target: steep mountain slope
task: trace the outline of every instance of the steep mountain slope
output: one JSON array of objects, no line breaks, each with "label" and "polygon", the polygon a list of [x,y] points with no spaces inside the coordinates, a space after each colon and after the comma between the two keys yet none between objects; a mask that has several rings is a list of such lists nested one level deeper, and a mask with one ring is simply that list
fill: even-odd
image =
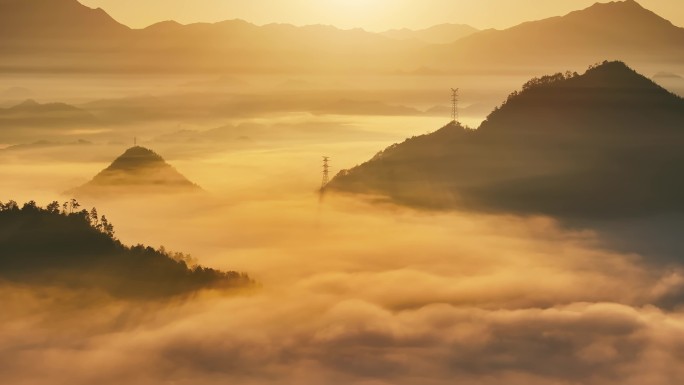
[{"label": "steep mountain slope", "polygon": [[467,207],[478,210],[498,210],[529,213],[541,213],[567,217],[607,217],[649,214],[684,209],[680,196],[684,193],[684,183],[679,176],[684,172],[684,101],[629,68],[622,62],[606,62],[582,74],[559,74],[529,81],[520,92],[513,93],[500,109],[495,110],[476,131],[452,123],[431,134],[413,138],[387,149],[368,162],[337,175],[327,188],[331,190],[380,194],[402,203],[433,208]]},{"label": "steep mountain slope", "polygon": [[91,9],[74,0],[0,0],[0,71],[8,73],[27,72],[69,72],[91,70],[99,63],[111,63],[111,65],[122,65],[127,60],[119,56],[122,52],[122,43],[131,32],[129,28],[117,22],[101,9]]},{"label": "steep mountain slope", "polygon": [[105,169],[99,173],[90,181],[84,185],[68,192],[76,196],[109,196],[127,194],[162,193],[188,193],[202,191],[199,187],[188,180],[156,153],[144,147],[136,146],[129,149],[115,160]]},{"label": "steep mountain slope", "polygon": [[616,58],[632,63],[649,64],[656,62],[684,62],[684,28],[677,27],[667,20],[644,8],[633,0],[598,3],[584,10],[576,11],[564,16],[529,22],[504,30],[486,30],[466,37],[447,47],[437,47],[428,54],[445,68],[494,68],[498,65],[504,65],[509,68],[517,66],[572,66],[599,61],[607,57]]},{"label": "steep mountain slope", "polygon": [[102,9],[91,9],[73,0],[0,0],[0,40],[4,43],[15,40],[26,39],[49,39],[56,40],[61,38],[78,39],[90,39],[94,37],[98,38],[119,35],[131,29],[115,21]]}]

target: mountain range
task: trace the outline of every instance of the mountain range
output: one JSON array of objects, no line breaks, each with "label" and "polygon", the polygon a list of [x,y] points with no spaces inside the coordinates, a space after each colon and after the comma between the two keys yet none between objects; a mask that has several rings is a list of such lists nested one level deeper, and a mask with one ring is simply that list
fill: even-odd
[{"label": "mountain range", "polygon": [[381,33],[384,36],[400,40],[414,40],[429,44],[445,44],[452,43],[462,38],[473,34],[480,31],[472,26],[461,24],[452,24],[446,23],[419,30],[413,30],[405,28],[389,30]]},{"label": "mountain range", "polygon": [[74,106],[62,103],[39,103],[34,100],[29,99],[16,105],[6,108],[0,108],[0,140],[9,143],[30,140],[35,141],[36,137],[46,137],[63,136],[67,130],[92,129],[101,127],[102,122],[89,112]]},{"label": "mountain range", "polygon": [[[577,63],[596,62],[606,57],[619,58],[637,64],[681,65],[684,60],[684,30],[646,9],[633,0],[597,4],[564,16],[526,23],[508,29],[458,32],[459,26],[439,26],[423,31],[389,31],[379,35],[359,29],[343,30],[328,26],[296,26],[280,24],[257,26],[240,20],[184,25],[171,21],[159,23],[143,29],[131,29],[117,22],[100,9],[90,9],[73,0],[0,0],[0,71],[5,72],[183,72],[317,72],[392,72],[427,67],[451,72],[500,69],[522,66],[536,68],[563,65],[567,68]],[[457,41],[447,44],[430,44],[454,40],[448,36],[452,34]]]},{"label": "mountain range", "polygon": [[0,55],[3,59],[0,71],[7,72],[214,72],[234,71],[257,72],[276,70],[286,72],[301,68],[329,70],[347,69],[355,66],[348,61],[350,51],[378,61],[385,55],[394,56],[408,44],[358,29],[345,31],[327,26],[311,26],[299,27],[283,24],[271,24],[260,27],[241,20],[232,20],[215,23],[199,23],[184,25],[171,21],[161,22],[142,29],[131,29],[117,22],[101,9],[91,9],[74,0],[0,0]]},{"label": "mountain range", "polygon": [[75,127],[98,124],[97,118],[88,112],[74,106],[63,103],[49,103],[41,104],[32,99],[28,99],[10,108],[0,108],[0,129],[15,127],[52,127],[56,126],[60,127],[67,126]]},{"label": "mountain range", "polygon": [[340,172],[325,190],[380,195],[399,203],[437,209],[465,208],[481,211],[500,211],[530,214],[544,214],[571,219],[635,216],[682,211],[684,206],[680,198],[684,192],[684,183],[680,176],[684,171],[684,100],[637,73],[622,62],[605,62],[587,70],[584,74],[562,73],[533,79],[515,92],[474,131],[454,122],[430,134],[412,138],[385,149],[365,164]]},{"label": "mountain range", "polygon": [[484,66],[491,69],[501,65],[509,70],[523,66],[568,68],[601,61],[608,57],[642,65],[658,63],[684,63],[684,29],[676,26],[662,17],[644,8],[634,0],[597,3],[588,8],[557,17],[525,23],[505,30],[487,30],[467,36],[448,46],[431,48],[426,54],[445,68],[475,69]]}]

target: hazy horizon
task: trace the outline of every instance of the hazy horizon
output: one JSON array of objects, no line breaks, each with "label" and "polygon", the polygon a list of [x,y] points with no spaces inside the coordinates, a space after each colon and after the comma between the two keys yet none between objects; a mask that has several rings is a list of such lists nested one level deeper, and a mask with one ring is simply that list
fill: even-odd
[{"label": "hazy horizon", "polygon": [[[0,345],[0,383],[11,385],[453,385],[678,385],[684,377],[684,201],[684,27],[684,7],[662,0],[598,4],[583,0],[428,0],[278,1],[196,0],[0,0]],[[446,22],[510,30],[480,31],[449,25],[424,31],[397,31],[381,34],[349,29],[423,28]],[[237,19],[248,21],[133,29],[171,18],[185,24]]]},{"label": "hazy horizon", "polygon": [[[432,0],[418,4],[409,0],[391,1],[384,0],[358,1],[327,0],[314,3],[297,0],[285,2],[268,0],[260,0],[247,3],[233,0],[229,1],[201,0],[190,9],[183,4],[185,0],[173,0],[169,1],[149,0],[142,4],[129,1],[101,0],[78,0],[83,4],[93,8],[102,8],[118,21],[133,28],[144,28],[159,22],[172,20],[185,24],[204,22],[213,23],[226,20],[239,19],[259,25],[283,23],[299,26],[324,24],[344,29],[360,28],[373,32],[381,32],[393,29],[407,29],[419,30],[446,23],[470,25],[481,30],[492,28],[506,29],[524,22],[558,16],[599,3],[605,3],[609,1],[583,0],[562,0],[553,2],[534,0],[515,1],[495,0],[479,1],[475,4],[468,0],[449,1],[445,0]],[[684,28],[684,9],[670,0],[637,0],[642,6],[660,15],[666,15],[676,25]]]}]

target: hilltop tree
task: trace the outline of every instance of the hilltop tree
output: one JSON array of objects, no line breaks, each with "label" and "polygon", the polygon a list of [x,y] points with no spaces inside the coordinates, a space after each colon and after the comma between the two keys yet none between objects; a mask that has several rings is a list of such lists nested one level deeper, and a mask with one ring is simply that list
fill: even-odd
[{"label": "hilltop tree", "polygon": [[14,211],[19,209],[17,202],[11,200],[4,204],[1,201],[0,204],[0,211]]},{"label": "hilltop tree", "polygon": [[72,213],[78,209],[81,205],[79,204],[75,198],[72,198],[70,202],[70,207],[71,213]]},{"label": "hilltop tree", "polygon": [[98,229],[100,230],[111,237],[115,236],[114,235],[114,228],[112,224],[108,221],[105,215],[102,215]]},{"label": "hilltop tree", "polygon": [[59,202],[55,201],[51,202],[46,208],[50,213],[59,213],[60,209],[60,205]]},{"label": "hilltop tree", "polygon": [[92,225],[99,229],[101,226],[99,220],[97,209],[94,207],[93,207],[90,212],[89,215],[91,225]]},{"label": "hilltop tree", "polygon": [[27,202],[23,205],[22,210],[27,210],[25,211],[32,210],[38,210],[37,204],[34,200],[30,200],[32,201]]}]

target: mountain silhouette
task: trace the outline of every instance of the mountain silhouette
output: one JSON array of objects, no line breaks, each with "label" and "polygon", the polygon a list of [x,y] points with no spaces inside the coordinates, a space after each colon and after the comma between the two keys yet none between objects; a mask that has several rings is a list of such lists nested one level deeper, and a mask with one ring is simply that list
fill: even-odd
[{"label": "mountain silhouette", "polygon": [[29,140],[35,141],[37,137],[44,139],[55,139],[64,135],[66,130],[87,129],[98,128],[102,126],[102,122],[88,111],[63,103],[50,103],[42,104],[30,99],[9,108],[0,108],[0,141],[7,143],[15,143]]},{"label": "mountain silhouette", "polygon": [[684,171],[684,101],[620,62],[604,62],[580,75],[573,73],[559,74],[533,79],[511,95],[503,105],[490,114],[477,130],[471,130],[453,122],[431,134],[415,137],[389,147],[364,164],[339,173],[326,189],[330,190],[382,195],[402,204],[440,209],[459,208],[489,211],[503,211],[530,214],[547,214],[570,219],[638,216],[683,210],[684,181],[679,177]]},{"label": "mountain silhouette", "polygon": [[302,73],[370,71],[392,73],[412,68],[430,68],[436,73],[470,70],[510,70],[514,67],[563,68],[597,61],[607,57],[619,58],[640,65],[684,63],[684,30],[630,0],[598,4],[563,16],[525,23],[508,29],[479,31],[457,40],[468,32],[455,25],[442,25],[419,31],[389,31],[384,34],[355,29],[345,30],[319,25],[298,27],[285,24],[256,25],[240,20],[183,25],[173,21],[161,22],[143,29],[132,29],[118,23],[102,10],[85,7],[76,0],[0,0],[0,53],[5,60],[0,65],[0,71],[17,73],[34,72],[177,73],[210,73],[215,74],[260,72]]},{"label": "mountain silhouette", "polygon": [[95,37],[110,37],[129,32],[129,28],[117,22],[100,8],[94,9],[85,6],[74,0],[0,0],[0,39],[5,43],[27,39],[37,40],[42,38],[55,39],[61,38],[78,39],[89,39]]},{"label": "mountain silhouette", "polygon": [[650,64],[657,62],[684,62],[684,28],[674,26],[671,22],[644,8],[634,0],[597,3],[583,10],[575,11],[563,16],[528,22],[503,30],[487,30],[470,35],[446,47],[437,47],[427,54],[437,63],[449,63],[449,69],[494,68],[498,65],[505,65],[509,70],[516,66],[552,66],[556,68],[565,68],[600,61],[607,57],[619,58],[631,63]]},{"label": "mountain silhouette", "polygon": [[42,209],[32,201],[20,206],[11,201],[6,203],[0,202],[0,280],[38,286],[61,287],[102,291],[116,297],[138,299],[155,298],[183,294],[206,288],[228,288],[250,286],[253,282],[248,276],[235,272],[224,272],[195,265],[190,257],[181,253],[171,253],[140,245],[130,247],[124,245],[114,237],[114,228],[104,215],[99,217],[96,209],[78,211],[78,202],[53,203]]},{"label": "mountain silhouette", "polygon": [[108,196],[130,194],[157,193],[184,193],[201,192],[200,187],[191,182],[165,161],[160,155],[149,149],[139,146],[134,146],[127,150],[90,181],[84,185],[66,192],[75,196]]},{"label": "mountain silhouette", "polygon": [[477,29],[468,25],[460,24],[440,24],[424,29],[419,30],[403,29],[395,29],[382,32],[382,35],[395,39],[404,40],[415,40],[433,44],[443,44],[452,43],[459,39],[479,31]]},{"label": "mountain silhouette", "polygon": [[23,127],[35,127],[72,126],[95,125],[99,123],[96,117],[88,112],[77,107],[62,103],[51,103],[41,104],[32,99],[28,99],[10,108],[0,108],[0,128]]},{"label": "mountain silhouette", "polygon": [[64,72],[122,72],[147,73],[208,72],[225,74],[227,70],[247,72],[277,69],[282,72],[304,69],[343,69],[358,66],[369,67],[415,44],[403,42],[359,29],[345,30],[319,25],[299,27],[285,24],[271,24],[259,26],[240,20],[231,20],[215,23],[198,23],[183,25],[173,21],[158,23],[143,29],[131,29],[117,22],[101,9],[91,9],[74,0],[0,0],[0,54],[8,60],[0,64],[0,71],[17,72],[53,71]]}]

